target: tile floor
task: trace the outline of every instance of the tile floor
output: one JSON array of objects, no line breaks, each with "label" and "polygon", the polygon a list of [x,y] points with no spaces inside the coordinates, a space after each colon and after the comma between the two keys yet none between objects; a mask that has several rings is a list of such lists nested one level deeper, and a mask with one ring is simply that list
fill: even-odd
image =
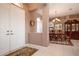
[{"label": "tile floor", "polygon": [[27,46],[39,49],[37,52],[32,55],[33,56],[79,56],[79,40],[72,40],[72,44],[73,42],[74,46],[61,45],[57,44],[49,44],[49,46],[47,47],[45,47],[37,45],[31,44],[27,44]]}]

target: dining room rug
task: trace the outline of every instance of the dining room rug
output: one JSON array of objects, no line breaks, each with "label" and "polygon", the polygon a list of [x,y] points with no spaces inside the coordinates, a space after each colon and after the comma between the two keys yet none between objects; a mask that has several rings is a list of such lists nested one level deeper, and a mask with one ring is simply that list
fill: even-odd
[{"label": "dining room rug", "polygon": [[5,56],[30,56],[34,54],[38,49],[33,48],[29,47],[26,47],[22,48],[11,53]]},{"label": "dining room rug", "polygon": [[55,44],[67,45],[73,46],[72,42],[70,41],[56,41],[58,40],[54,41],[53,40],[49,42]]}]

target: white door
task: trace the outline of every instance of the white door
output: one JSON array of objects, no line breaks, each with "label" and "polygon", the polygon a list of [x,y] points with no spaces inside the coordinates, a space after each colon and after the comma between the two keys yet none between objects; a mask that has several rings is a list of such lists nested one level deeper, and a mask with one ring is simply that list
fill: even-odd
[{"label": "white door", "polygon": [[0,55],[2,55],[6,53],[7,52],[9,52],[9,32],[8,34],[9,30],[9,18],[10,16],[9,9],[10,11],[9,4],[0,4]]},{"label": "white door", "polygon": [[10,49],[11,51],[24,46],[25,42],[25,11],[20,8],[15,6],[11,4],[11,15],[10,28],[11,28],[10,31],[11,32],[10,39],[10,46],[11,44]]}]

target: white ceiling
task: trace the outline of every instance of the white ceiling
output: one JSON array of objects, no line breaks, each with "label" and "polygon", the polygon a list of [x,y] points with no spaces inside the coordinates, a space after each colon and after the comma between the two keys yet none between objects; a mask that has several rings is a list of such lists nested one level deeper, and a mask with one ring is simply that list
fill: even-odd
[{"label": "white ceiling", "polygon": [[[52,3],[47,5],[49,5],[49,17],[52,17],[50,18],[54,17],[63,16],[73,14],[79,13],[79,3]],[[56,14],[55,12],[56,10]]]},{"label": "white ceiling", "polygon": [[[47,4],[49,5],[49,16],[50,18],[62,16],[73,14],[79,13],[79,3],[51,3]],[[42,14],[42,9],[41,9],[37,11],[39,14]],[[56,14],[55,12],[56,10]]]}]

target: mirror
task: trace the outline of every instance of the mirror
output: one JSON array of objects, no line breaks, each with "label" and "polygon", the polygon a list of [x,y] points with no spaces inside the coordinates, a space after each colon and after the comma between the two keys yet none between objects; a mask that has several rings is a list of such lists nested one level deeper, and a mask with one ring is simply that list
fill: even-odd
[{"label": "mirror", "polygon": [[30,21],[30,26],[34,26],[35,25],[35,21],[33,20]]}]

